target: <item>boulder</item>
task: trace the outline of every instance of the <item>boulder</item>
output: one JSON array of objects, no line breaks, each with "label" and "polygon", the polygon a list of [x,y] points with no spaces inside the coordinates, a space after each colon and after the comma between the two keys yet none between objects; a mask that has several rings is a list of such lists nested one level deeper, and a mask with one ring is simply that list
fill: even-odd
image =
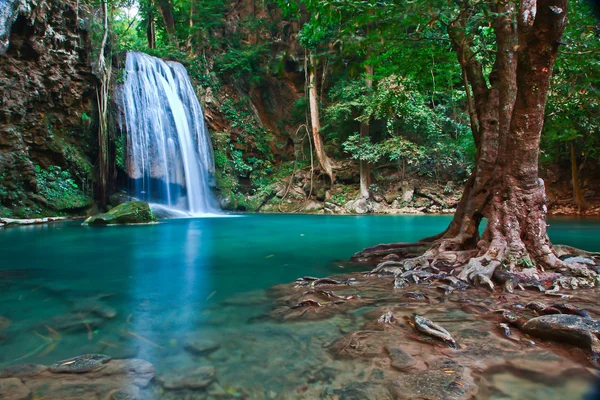
[{"label": "boulder", "polygon": [[323,210],[324,206],[324,204],[320,202],[312,200],[308,200],[302,210],[302,212],[309,213],[315,213],[321,210]]},{"label": "boulder", "polygon": [[144,224],[156,222],[156,218],[152,212],[148,203],[141,201],[133,201],[131,202],[123,203],[112,209],[109,212],[89,217],[84,223],[84,225],[102,226],[111,225],[136,224]]},{"label": "boulder", "polygon": [[415,190],[413,185],[409,182],[407,181],[403,181],[401,185],[402,194],[401,201],[405,203],[409,203],[412,202]]},{"label": "boulder", "polygon": [[395,202],[398,197],[398,193],[394,191],[395,192],[386,193],[384,196],[385,201],[390,205]]},{"label": "boulder", "polygon": [[523,325],[522,330],[530,335],[542,338],[568,342],[580,347],[589,348],[595,356],[600,356],[600,340],[597,338],[600,333],[600,321],[575,315],[561,314],[555,314],[551,315],[545,315],[531,319]]},{"label": "boulder", "polygon": [[207,388],[214,380],[215,369],[209,366],[204,366],[193,369],[172,371],[166,374],[159,376],[157,379],[164,389],[171,390],[180,390],[184,389],[199,390]]},{"label": "boulder", "polygon": [[344,206],[348,212],[358,214],[366,214],[372,212],[372,206],[368,200],[364,199],[358,199],[356,200],[352,200],[346,203]]}]

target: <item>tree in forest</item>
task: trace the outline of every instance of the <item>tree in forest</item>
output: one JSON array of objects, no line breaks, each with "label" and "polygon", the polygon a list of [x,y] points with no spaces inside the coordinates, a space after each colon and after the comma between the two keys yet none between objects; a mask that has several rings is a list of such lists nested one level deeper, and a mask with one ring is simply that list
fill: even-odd
[{"label": "tree in forest", "polygon": [[[501,267],[516,273],[520,267],[536,267],[540,270],[570,270],[575,274],[589,275],[589,271],[581,266],[570,266],[559,259],[551,244],[546,231],[546,206],[544,182],[538,177],[538,161],[545,108],[551,76],[567,20],[568,0],[523,0],[518,3],[511,0],[492,1],[460,1],[453,17],[444,21],[442,13],[433,14],[432,23],[444,24],[455,49],[465,80],[472,92],[468,106],[473,135],[477,148],[475,169],[466,183],[462,197],[452,221],[447,229],[439,235],[424,239],[415,246],[427,250],[421,255],[399,263],[389,262],[383,264],[407,268],[433,266],[461,267],[459,278],[490,283],[495,271]],[[476,47],[476,33],[483,24],[476,20],[483,15],[490,15],[495,41],[495,60],[487,77]],[[387,254],[406,254],[408,249],[414,250],[415,244],[393,244],[373,247],[356,254],[357,258],[380,257]],[[478,228],[485,217],[488,223],[481,236]]]},{"label": "tree in forest", "polygon": [[298,37],[300,44],[306,49],[305,54],[305,67],[308,71],[307,78],[308,78],[307,87],[312,138],[318,163],[323,172],[328,176],[332,186],[335,182],[335,177],[329,156],[327,155],[321,134],[321,121],[319,108],[318,81],[317,75],[318,71],[318,55],[319,49],[327,40],[327,36],[329,32],[328,27],[320,24],[314,24],[306,23]]},{"label": "tree in forest", "polygon": [[594,16],[590,5],[582,2],[573,2],[568,25],[562,40],[569,46],[558,56],[552,81],[552,89],[549,95],[546,111],[546,120],[542,136],[542,163],[554,163],[570,167],[573,198],[580,212],[586,211],[590,205],[584,196],[582,176],[580,172],[589,162],[600,161],[600,97],[598,90],[600,83],[600,60],[593,54],[600,54],[600,42],[598,38],[598,19]]}]

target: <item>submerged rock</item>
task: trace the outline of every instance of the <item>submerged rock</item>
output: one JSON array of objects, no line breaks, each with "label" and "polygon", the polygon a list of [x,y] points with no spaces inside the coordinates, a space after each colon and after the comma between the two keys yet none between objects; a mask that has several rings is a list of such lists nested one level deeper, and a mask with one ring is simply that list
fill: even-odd
[{"label": "submerged rock", "polygon": [[117,206],[106,213],[92,216],[85,220],[84,225],[104,226],[107,225],[138,224],[144,224],[156,222],[156,218],[152,212],[148,203],[141,201],[132,201]]},{"label": "submerged rock", "polygon": [[0,379],[0,398],[4,400],[27,400],[31,398],[31,392],[29,388],[25,386],[21,380],[17,378],[7,378],[5,379]]},{"label": "submerged rock", "polygon": [[339,390],[335,390],[334,393],[338,395],[340,400],[391,400],[394,398],[386,388],[378,383],[364,382],[354,382],[345,386]]},{"label": "submerged rock", "polygon": [[157,378],[163,388],[170,390],[178,390],[182,389],[201,390],[207,388],[214,380],[215,368],[208,366],[205,366],[194,369],[188,370],[180,370],[172,371]]},{"label": "submerged rock", "polygon": [[216,342],[209,339],[198,338],[196,339],[192,339],[187,341],[184,346],[185,350],[191,353],[196,355],[203,356],[207,355],[219,349],[220,344]]},{"label": "submerged rock", "polygon": [[100,368],[104,364],[108,363],[111,359],[109,356],[96,354],[89,354],[61,361],[58,362],[50,366],[49,371],[56,373],[80,373],[89,372]]},{"label": "submerged rock", "polygon": [[66,314],[57,316],[41,322],[38,326],[40,330],[45,330],[48,328],[64,333],[72,333],[82,331],[87,331],[90,329],[94,330],[99,327],[104,323],[104,319],[99,317],[91,316],[86,316],[82,314],[75,313]]},{"label": "submerged rock", "polygon": [[442,357],[430,363],[428,370],[409,375],[405,375],[393,382],[391,389],[395,399],[404,399],[453,400],[472,398],[471,392],[475,390],[475,386],[468,370],[460,364],[453,360],[445,357]]},{"label": "submerged rock", "polygon": [[393,345],[387,345],[386,348],[392,361],[391,366],[396,369],[402,371],[408,369],[416,364],[416,360],[403,350],[400,346],[391,344]]},{"label": "submerged rock", "polygon": [[48,370],[48,367],[42,365],[34,364],[20,364],[18,365],[10,366],[0,371],[0,378],[15,377],[21,378],[22,377],[29,377],[37,375]]},{"label": "submerged rock", "polygon": [[141,393],[139,388],[133,386],[126,388],[122,388],[111,391],[108,396],[108,400],[141,400],[144,398]]},{"label": "submerged rock", "polygon": [[[155,372],[152,364],[142,360],[112,360],[102,364],[94,370],[80,373],[58,374],[35,366],[32,371],[39,371],[34,375],[28,376],[21,381],[17,376],[8,377],[9,379],[0,379],[0,399],[27,399],[36,398],[48,400],[68,400],[91,399],[113,400],[138,399],[148,398],[148,396],[142,396],[139,388],[146,388],[154,377]],[[85,367],[89,363],[82,357],[75,358],[73,364]],[[31,368],[15,368],[14,372],[18,375],[23,369],[28,372]],[[18,382],[23,382],[29,392],[25,392]],[[60,363],[60,369],[66,365],[67,360]],[[96,359],[92,364],[100,360]],[[19,397],[22,393],[25,397]]]}]

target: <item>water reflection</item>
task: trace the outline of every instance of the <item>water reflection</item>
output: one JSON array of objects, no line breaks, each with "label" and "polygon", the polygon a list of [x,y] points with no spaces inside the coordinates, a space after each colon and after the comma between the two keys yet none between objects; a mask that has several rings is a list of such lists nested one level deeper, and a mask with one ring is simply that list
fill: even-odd
[{"label": "water reflection", "polygon": [[[214,243],[211,222],[204,219],[198,219],[182,224],[167,224],[156,231],[150,238],[142,231],[137,233],[140,240],[136,240],[136,246],[132,252],[132,264],[131,269],[133,276],[131,290],[133,294],[129,307],[132,313],[129,335],[133,338],[142,358],[153,360],[164,356],[165,348],[176,347],[187,338],[194,335],[198,329],[198,317],[209,302],[213,291],[211,260]],[[156,252],[153,256],[149,256],[148,251],[149,238],[150,245]]]}]

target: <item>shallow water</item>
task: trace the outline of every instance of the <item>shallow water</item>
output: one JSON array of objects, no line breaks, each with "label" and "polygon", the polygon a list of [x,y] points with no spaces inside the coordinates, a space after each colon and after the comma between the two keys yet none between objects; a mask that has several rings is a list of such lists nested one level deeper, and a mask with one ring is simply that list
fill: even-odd
[{"label": "shallow water", "polygon": [[[354,252],[371,245],[396,241],[412,241],[437,233],[445,228],[451,219],[446,216],[317,216],[295,215],[246,215],[233,218],[181,219],[150,226],[101,228],[85,227],[76,222],[6,229],[0,235],[0,367],[22,363],[48,364],[85,353],[102,353],[117,357],[136,357],[151,361],[159,372],[200,365],[214,365],[220,384],[228,393],[248,398],[269,398],[307,393],[328,393],[366,373],[360,363],[335,359],[323,349],[333,341],[363,325],[362,309],[317,322],[280,323],[265,317],[275,306],[265,290],[274,285],[291,282],[301,275],[324,276],[363,270],[366,266],[354,265],[347,260]],[[600,252],[600,220],[566,219],[551,220],[549,230],[552,241]],[[570,379],[555,387],[532,381],[522,382],[510,372],[499,371],[488,379],[499,391],[490,393],[489,398],[526,398],[522,397],[502,397],[508,387],[534,386],[528,393],[539,393],[544,398],[563,398],[566,389],[576,400],[586,389]],[[208,356],[196,356],[183,348],[190,338],[210,338],[221,346]],[[332,370],[316,378],[312,375],[324,366]],[[579,390],[568,390],[570,384],[576,385]]]}]

